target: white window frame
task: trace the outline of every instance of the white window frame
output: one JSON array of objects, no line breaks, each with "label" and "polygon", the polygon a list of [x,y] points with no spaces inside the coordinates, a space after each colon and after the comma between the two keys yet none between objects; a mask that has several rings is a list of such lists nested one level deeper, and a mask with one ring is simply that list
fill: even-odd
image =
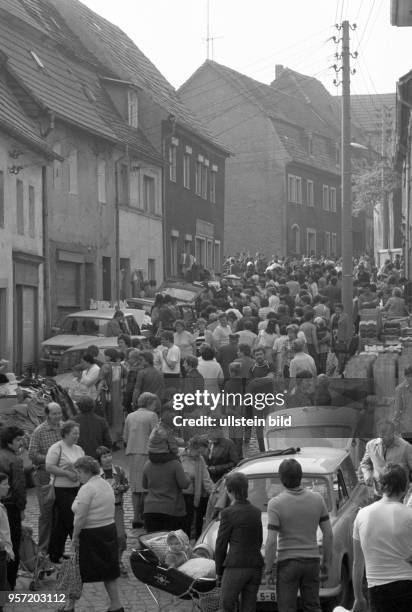
[{"label": "white window frame", "polygon": [[[294,243],[295,241],[294,247],[294,251],[292,251],[296,254],[300,254],[301,252],[301,230],[299,225],[295,223],[291,226],[292,234],[294,237]],[[297,249],[295,248],[298,247]]]},{"label": "white window frame", "polygon": [[205,162],[202,167],[202,171],[201,190],[202,194],[201,194],[203,199],[207,200],[208,196],[208,182],[209,169]]},{"label": "white window frame", "polygon": [[314,181],[308,179],[307,182],[307,206],[310,207],[314,207]]},{"label": "white window frame", "polygon": [[[206,237],[198,235],[196,235],[195,238],[195,256],[197,264],[200,264],[204,266],[206,265]],[[203,244],[199,252],[199,243]]]},{"label": "white window frame", "polygon": [[191,181],[190,182],[191,174],[191,154],[186,151],[183,156],[183,184],[184,188],[189,189],[190,189],[190,185]]},{"label": "white window frame", "polygon": [[210,182],[209,197],[210,201],[212,204],[216,204],[216,185],[217,171],[213,169],[213,166],[210,173]]},{"label": "white window frame", "polygon": [[214,257],[213,265],[214,269],[216,272],[220,271],[221,267],[221,241],[219,240],[215,240],[214,243],[214,253],[213,257]]},{"label": "white window frame", "polygon": [[[58,160],[53,160],[53,186],[56,190],[61,188],[61,162]],[[61,156],[61,142],[56,142],[53,146],[53,150],[57,155]]]},{"label": "white window frame", "polygon": [[329,193],[330,197],[330,211],[332,212],[336,212],[337,210],[337,192],[336,187],[330,187]]},{"label": "white window frame", "polygon": [[314,236],[314,249],[313,249],[315,256],[317,252],[317,234],[316,229],[312,228],[307,228],[306,232],[306,236],[307,256],[309,257],[311,256],[311,252],[309,248],[309,237],[310,235]]},{"label": "white window frame", "polygon": [[332,233],[331,236],[331,254],[336,257],[337,255],[337,235],[336,233]]},{"label": "white window frame", "polygon": [[68,158],[68,190],[70,194],[74,195],[78,195],[78,150],[74,149],[69,152]]},{"label": "white window frame", "polygon": [[35,238],[36,234],[36,194],[35,187],[29,184],[28,189],[28,229],[29,237]]},{"label": "white window frame", "polygon": [[[156,177],[144,172],[142,176],[142,210],[150,214],[156,214],[157,208],[156,195],[157,197],[156,190]],[[150,209],[149,204],[146,198],[146,193],[145,186],[148,182],[149,180],[153,186],[153,210]]]},{"label": "white window frame", "polygon": [[97,179],[98,195],[98,199],[99,203],[107,204],[106,181],[107,165],[106,160],[98,160],[97,165]]},{"label": "white window frame", "polygon": [[327,231],[325,231],[325,253],[328,258],[331,254],[331,233]]},{"label": "white window frame", "polygon": [[175,144],[170,144],[169,147],[169,177],[170,181],[175,182],[177,181],[177,148]]},{"label": "white window frame", "polygon": [[329,186],[327,185],[323,185],[322,192],[322,206],[323,210],[328,211],[330,210],[329,201]]},{"label": "white window frame", "polygon": [[292,203],[302,204],[302,178],[292,174],[288,174],[288,201]]},{"label": "white window frame", "polygon": [[202,171],[203,165],[201,161],[197,159],[195,169],[195,191],[196,195],[201,196],[202,194]]},{"label": "white window frame", "polygon": [[139,102],[137,92],[133,90],[128,90],[128,122],[131,127],[138,128],[139,126]]},{"label": "white window frame", "polygon": [[206,268],[210,270],[211,269],[213,269],[213,255],[214,247],[213,240],[211,239],[207,239],[206,242]]}]

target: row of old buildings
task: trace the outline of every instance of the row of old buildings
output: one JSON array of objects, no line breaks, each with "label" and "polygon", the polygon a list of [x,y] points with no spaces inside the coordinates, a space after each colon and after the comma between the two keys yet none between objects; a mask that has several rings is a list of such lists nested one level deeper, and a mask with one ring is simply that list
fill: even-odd
[{"label": "row of old buildings", "polygon": [[152,63],[120,29],[98,16],[77,0],[0,0],[0,356],[10,359],[16,372],[37,361],[40,342],[66,313],[87,308],[92,298],[110,302],[137,293],[142,280],[161,282],[164,277],[179,275],[187,253],[195,255],[198,263],[211,269],[220,269],[223,252],[224,174],[228,151],[192,113]]},{"label": "row of old buildings", "polygon": [[[40,342],[66,313],[87,308],[91,299],[114,301],[136,294],[143,279],[161,282],[164,278],[180,276],[192,262],[218,273],[226,256],[246,251],[275,255],[341,255],[340,170],[340,100],[331,95],[318,80],[277,65],[273,83],[262,83],[208,59],[177,92],[124,32],[76,0],[0,0],[0,356],[11,359],[17,372],[37,360]],[[362,214],[353,220],[354,252],[373,251],[373,221],[370,215]],[[352,139],[368,144],[364,131],[355,122]]]}]

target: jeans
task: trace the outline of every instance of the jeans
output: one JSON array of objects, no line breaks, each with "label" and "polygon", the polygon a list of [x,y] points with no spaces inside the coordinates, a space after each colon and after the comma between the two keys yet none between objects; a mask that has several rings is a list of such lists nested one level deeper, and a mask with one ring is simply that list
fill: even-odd
[{"label": "jeans", "polygon": [[369,595],[372,612],[410,612],[412,609],[412,581],[408,580],[402,580],[400,581],[392,582],[379,586],[369,588]]},{"label": "jeans", "polygon": [[53,518],[53,511],[54,501],[46,501],[45,497],[46,489],[45,485],[44,485],[36,474],[34,478],[39,509],[38,526],[38,543],[39,551],[47,555],[50,540]]},{"label": "jeans", "polygon": [[239,612],[255,612],[256,608],[256,599],[261,580],[262,571],[263,567],[253,568],[225,568],[223,573],[222,582],[222,608],[223,612],[234,612],[239,596],[241,600]]},{"label": "jeans", "polygon": [[278,562],[277,567],[277,578],[276,582],[277,600],[278,608],[279,612],[296,612],[298,591],[300,589],[303,612],[321,612],[319,596],[319,582],[320,561],[318,558],[314,559],[308,558],[301,558],[297,559],[290,559]]}]

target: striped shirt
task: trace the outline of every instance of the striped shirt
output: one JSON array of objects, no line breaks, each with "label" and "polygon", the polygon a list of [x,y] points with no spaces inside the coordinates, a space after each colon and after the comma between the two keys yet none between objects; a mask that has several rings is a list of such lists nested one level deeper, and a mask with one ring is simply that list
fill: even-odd
[{"label": "striped shirt", "polygon": [[[46,484],[49,480],[49,474],[45,472],[45,457],[50,447],[61,439],[60,425],[58,428],[52,428],[47,420],[38,426],[37,426],[31,437],[28,451],[29,457],[39,472],[43,472],[43,474],[38,474],[39,477],[43,476]],[[43,456],[40,459],[39,455]]]}]

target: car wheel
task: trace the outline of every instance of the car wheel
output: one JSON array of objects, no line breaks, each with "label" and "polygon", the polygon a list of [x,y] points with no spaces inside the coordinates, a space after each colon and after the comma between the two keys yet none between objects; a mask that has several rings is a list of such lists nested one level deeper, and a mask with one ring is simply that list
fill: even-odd
[{"label": "car wheel", "polygon": [[322,601],[322,612],[333,612],[334,608],[338,606],[342,606],[349,609],[353,606],[353,591],[352,586],[349,575],[349,572],[346,565],[342,563],[341,572],[341,590],[339,594],[335,597],[326,599]]}]

